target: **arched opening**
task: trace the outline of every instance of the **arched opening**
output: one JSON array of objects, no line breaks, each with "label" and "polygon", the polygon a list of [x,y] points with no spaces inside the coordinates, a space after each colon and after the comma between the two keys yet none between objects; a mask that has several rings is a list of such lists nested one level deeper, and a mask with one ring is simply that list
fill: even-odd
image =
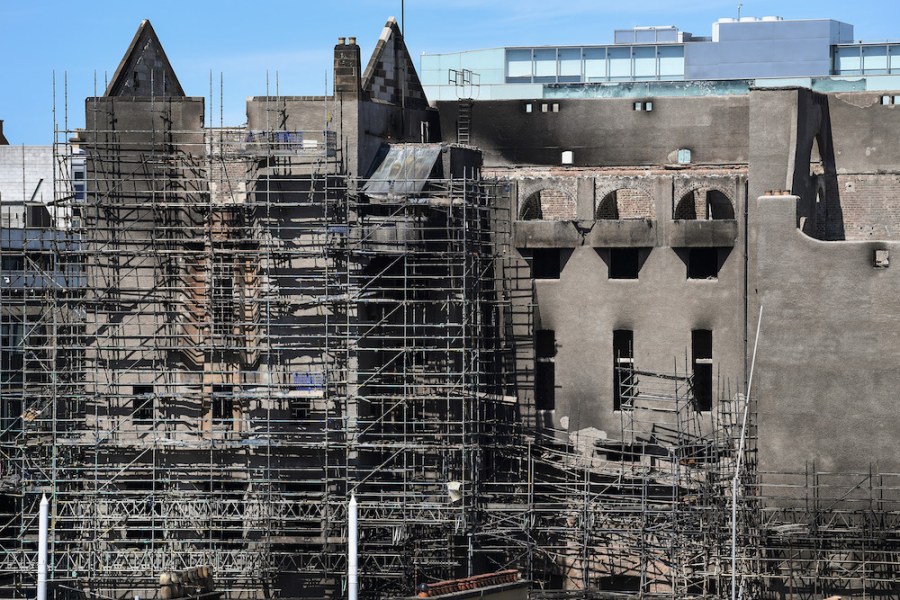
[{"label": "arched opening", "polygon": [[616,191],[613,191],[605,196],[598,205],[595,218],[600,219],[615,220],[619,219],[617,195]]},{"label": "arched opening", "polygon": [[699,219],[708,220],[735,219],[734,206],[728,196],[719,190],[712,188],[699,188],[685,193],[677,203],[673,215],[674,220],[694,220]]},{"label": "arched opening", "polygon": [[649,193],[639,189],[631,188],[621,188],[607,193],[598,204],[595,216],[597,220],[646,219],[655,218],[655,211],[652,198]]},{"label": "arched opening", "polygon": [[723,193],[717,190],[709,190],[706,194],[706,203],[708,211],[708,218],[716,220],[721,219],[728,219],[733,220],[735,217],[734,207],[729,198]]},{"label": "arched opening", "polygon": [[533,220],[537,219],[552,220],[576,220],[576,206],[574,198],[562,190],[553,188],[546,188],[529,195],[521,206],[519,214],[520,220]]},{"label": "arched opening", "polygon": [[522,204],[519,213],[519,220],[539,220],[543,218],[540,201],[540,193],[538,192],[528,197]]}]

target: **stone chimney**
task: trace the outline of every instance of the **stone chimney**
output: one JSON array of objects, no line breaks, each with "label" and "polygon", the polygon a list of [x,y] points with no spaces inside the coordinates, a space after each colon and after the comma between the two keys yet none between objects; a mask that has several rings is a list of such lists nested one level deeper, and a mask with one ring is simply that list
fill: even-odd
[{"label": "stone chimney", "polygon": [[349,44],[342,36],[335,47],[334,54],[334,87],[335,95],[341,94],[347,97],[359,98],[361,91],[361,57],[360,50],[355,37],[349,37]]}]

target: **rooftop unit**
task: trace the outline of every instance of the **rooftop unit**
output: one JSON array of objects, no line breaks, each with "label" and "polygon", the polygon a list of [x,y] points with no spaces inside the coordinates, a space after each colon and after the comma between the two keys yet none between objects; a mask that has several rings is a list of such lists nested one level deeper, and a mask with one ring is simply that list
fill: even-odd
[{"label": "rooftop unit", "polygon": [[665,26],[646,26],[636,27],[629,29],[617,29],[614,33],[614,43],[618,45],[621,44],[644,44],[667,43],[682,43],[691,39],[691,34],[687,32],[682,32],[675,26],[667,25]]}]

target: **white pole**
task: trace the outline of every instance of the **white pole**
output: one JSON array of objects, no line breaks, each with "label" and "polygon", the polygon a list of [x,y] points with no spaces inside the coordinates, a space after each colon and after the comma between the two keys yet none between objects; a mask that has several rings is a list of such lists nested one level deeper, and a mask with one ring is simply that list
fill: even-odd
[{"label": "white pole", "polygon": [[[348,506],[348,536],[349,540],[348,555],[348,600],[357,600],[358,588],[358,506],[354,495],[352,495]],[[46,600],[40,598],[37,600]]]},{"label": "white pole", "polygon": [[39,521],[39,537],[38,560],[37,589],[37,600],[46,600],[47,576],[48,550],[49,503],[46,495],[42,495],[40,506]]}]

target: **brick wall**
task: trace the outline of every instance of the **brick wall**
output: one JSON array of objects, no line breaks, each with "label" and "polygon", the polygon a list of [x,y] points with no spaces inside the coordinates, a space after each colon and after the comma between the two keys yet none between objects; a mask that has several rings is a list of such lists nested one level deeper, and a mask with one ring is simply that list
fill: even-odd
[{"label": "brick wall", "polygon": [[643,190],[632,188],[621,189],[616,191],[617,204],[619,219],[648,218],[656,218],[655,209],[652,197]]},{"label": "brick wall", "polygon": [[824,182],[824,195],[817,204],[817,233],[824,239],[870,240],[874,239],[887,240],[900,240],[900,174],[855,174],[853,175],[840,175],[834,180]]},{"label": "brick wall", "polygon": [[519,179],[519,216],[527,212],[533,215],[534,209],[527,205],[540,202],[540,218],[547,220],[573,220],[577,218],[576,206],[577,188],[577,181],[573,178],[548,177],[544,178],[528,178]]},{"label": "brick wall", "polygon": [[539,191],[542,218],[546,220],[574,220],[576,217],[576,203],[574,198],[559,189],[552,188]]}]

